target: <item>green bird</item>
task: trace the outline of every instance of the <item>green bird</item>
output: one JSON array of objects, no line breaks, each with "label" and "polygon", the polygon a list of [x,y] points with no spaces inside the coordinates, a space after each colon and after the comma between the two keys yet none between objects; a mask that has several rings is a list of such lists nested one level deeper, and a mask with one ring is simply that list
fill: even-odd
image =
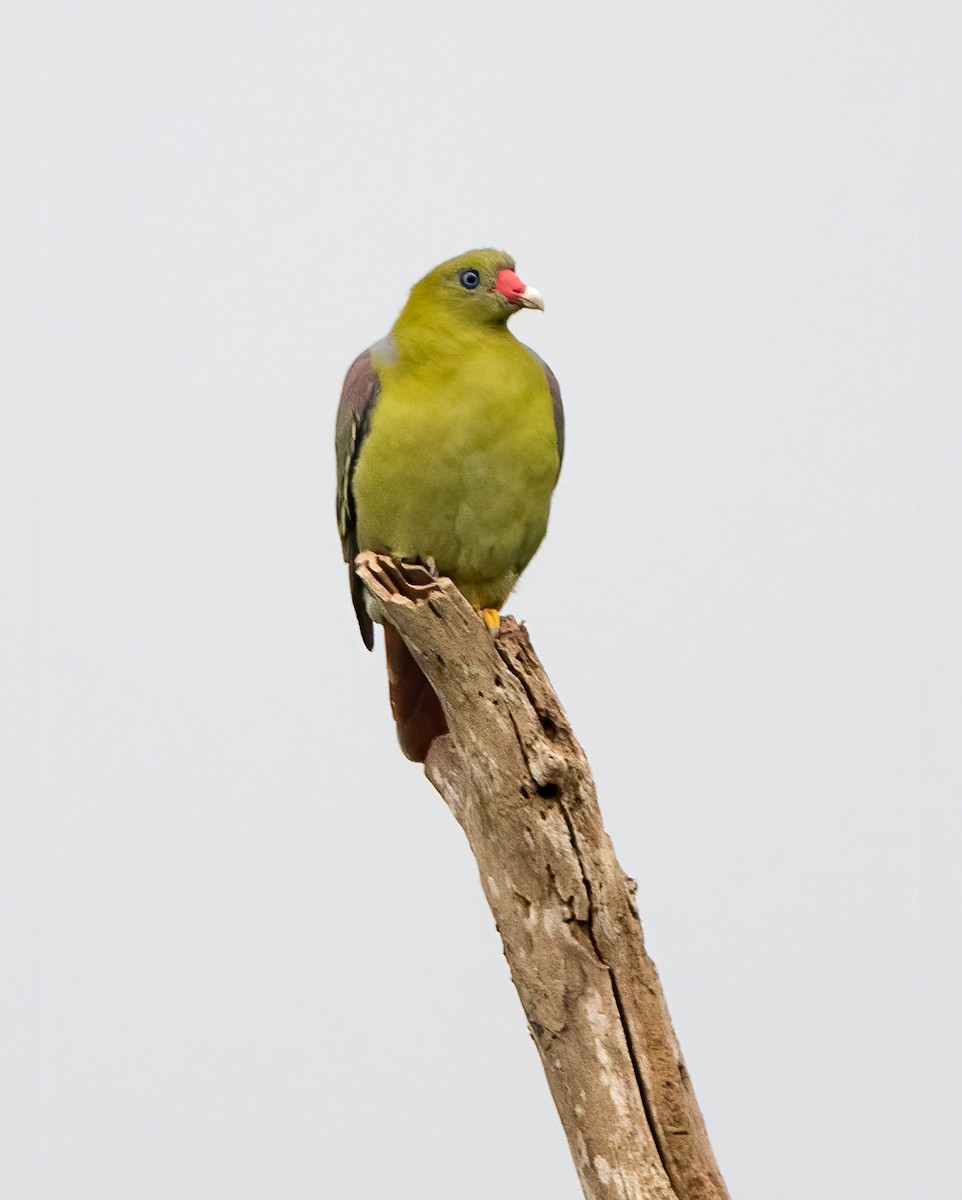
[{"label": "green bird", "polygon": [[[544,309],[541,294],[517,277],[514,260],[504,252],[482,248],[444,262],[415,284],[389,335],[362,353],[348,369],[336,421],[337,519],[358,625],[367,648],[373,649],[373,626],[353,564],[358,551],[368,550],[432,564],[454,583],[496,633],[500,610],[546,533],[552,493],[558,478],[564,449],[564,416],[558,381],[543,360],[508,331],[507,320],[521,308]],[[385,625],[390,693],[401,748],[410,759],[423,761],[432,740],[447,728],[436,696],[397,632]]]}]

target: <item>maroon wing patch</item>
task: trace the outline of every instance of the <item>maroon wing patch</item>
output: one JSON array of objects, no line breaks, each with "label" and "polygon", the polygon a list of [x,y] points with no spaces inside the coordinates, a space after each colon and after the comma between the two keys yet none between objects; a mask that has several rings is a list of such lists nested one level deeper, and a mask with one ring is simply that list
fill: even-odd
[{"label": "maroon wing patch", "polygon": [[545,375],[551,396],[559,459],[559,470],[564,455],[565,433],[565,421],[563,404],[558,380],[549,366],[534,350],[526,346],[528,351],[541,367]]},{"label": "maroon wing patch", "polygon": [[365,608],[363,586],[355,574],[354,561],[358,552],[355,505],[352,489],[353,473],[363,441],[368,431],[371,414],[380,390],[380,383],[369,349],[357,357],[349,369],[343,386],[336,420],[335,443],[337,466],[337,489],[336,506],[338,526],[344,558],[348,565],[351,595],[362,639],[369,650],[373,649],[373,623]]}]

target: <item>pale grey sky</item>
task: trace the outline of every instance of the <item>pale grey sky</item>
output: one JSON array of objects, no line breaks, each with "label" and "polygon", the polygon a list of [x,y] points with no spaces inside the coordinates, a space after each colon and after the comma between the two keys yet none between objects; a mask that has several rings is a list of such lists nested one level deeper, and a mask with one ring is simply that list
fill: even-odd
[{"label": "pale grey sky", "polygon": [[[945,468],[950,450],[920,415],[920,341],[942,316],[919,299],[920,266],[942,254],[926,237],[925,195],[943,216],[947,169],[920,124],[920,99],[942,112],[947,100],[919,60],[919,5],[907,3],[516,4],[92,3],[23,16],[13,95],[41,265],[16,306],[28,385],[43,405],[20,429],[25,463],[43,457],[14,540],[42,527],[14,660],[27,668],[42,637],[43,742],[35,724],[40,676],[29,669],[6,734],[27,756],[14,788],[28,799],[11,877],[23,884],[14,956],[26,982],[11,997],[23,1029],[9,1051],[25,1082],[14,1096],[3,1195],[51,1200],[577,1199],[578,1185],[463,837],[441,801],[394,744],[381,647],[366,655],[355,629],[333,517],[332,426],[341,380],[354,354],[387,331],[411,284],[436,262],[478,244],[508,248],[547,306],[512,323],[559,375],[568,413],[567,454],[547,540],[508,608],[526,621],[595,770],[606,822],[625,869],[639,880],[639,907],[722,1170],[737,1200],[931,1200],[940,1182],[917,1171],[919,889],[920,673],[946,646],[919,640],[920,568],[947,569],[920,544],[920,503],[945,508],[919,463],[919,436]],[[933,4],[923,34],[937,62],[951,23]]]}]

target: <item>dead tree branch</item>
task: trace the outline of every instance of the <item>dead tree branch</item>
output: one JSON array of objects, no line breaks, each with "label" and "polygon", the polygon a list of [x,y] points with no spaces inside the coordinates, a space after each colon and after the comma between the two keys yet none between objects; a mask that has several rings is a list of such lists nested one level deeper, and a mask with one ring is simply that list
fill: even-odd
[{"label": "dead tree branch", "polygon": [[482,885],[502,939],[505,953],[569,1143],[586,1198],[601,1200],[728,1200],[672,1026],[656,969],[646,952],[630,879],[622,872],[603,826],[590,768],[523,627],[507,617],[496,640],[450,581],[366,552],[358,557],[357,569],[371,596],[373,615],[397,628],[441,699],[450,734],[433,741],[424,770],[463,828],[478,863]]}]

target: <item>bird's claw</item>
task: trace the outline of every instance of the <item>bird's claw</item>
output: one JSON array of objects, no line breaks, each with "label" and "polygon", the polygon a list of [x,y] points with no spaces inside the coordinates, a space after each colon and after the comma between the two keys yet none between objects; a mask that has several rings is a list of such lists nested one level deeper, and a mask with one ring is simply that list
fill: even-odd
[{"label": "bird's claw", "polygon": [[439,573],[435,559],[431,555],[424,559],[414,556],[402,557],[395,560],[405,571],[416,575],[421,572],[426,572],[431,579],[439,579]]},{"label": "bird's claw", "polygon": [[374,584],[383,597],[400,597],[416,602],[425,599],[437,590],[439,576],[431,573],[424,564],[413,558],[399,559],[370,552],[361,552],[355,560],[355,569],[370,589]]},{"label": "bird's claw", "polygon": [[492,608],[482,608],[481,614],[488,629],[493,637],[497,637],[500,628],[501,620],[499,610]]}]

